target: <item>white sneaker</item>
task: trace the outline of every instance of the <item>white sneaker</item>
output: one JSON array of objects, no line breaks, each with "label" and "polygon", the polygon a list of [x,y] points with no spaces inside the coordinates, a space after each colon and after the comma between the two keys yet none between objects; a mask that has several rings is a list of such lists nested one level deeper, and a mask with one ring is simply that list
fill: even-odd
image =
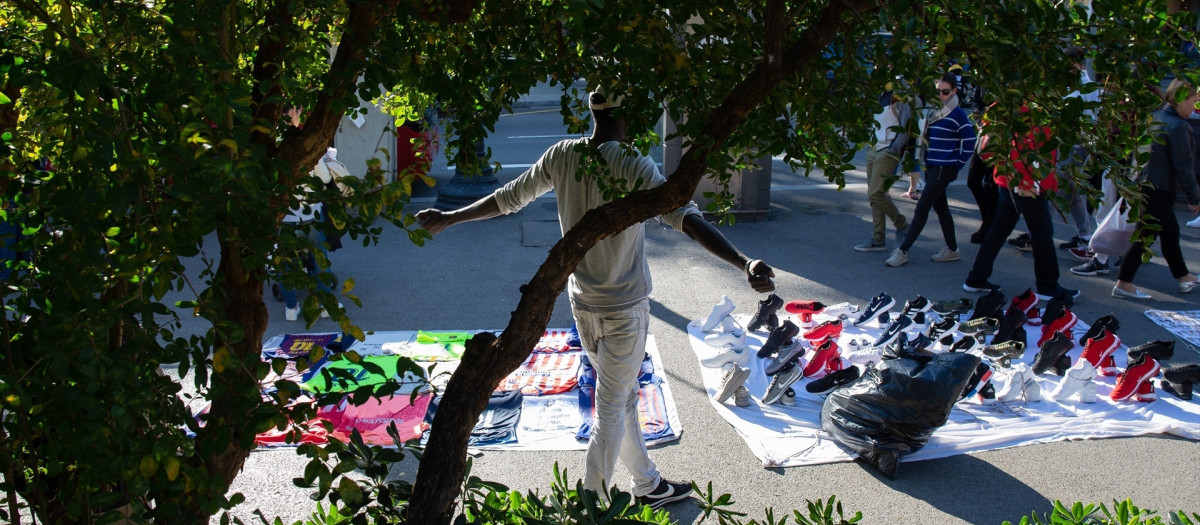
[{"label": "white sneaker", "polygon": [[1200,215],[1199,215],[1191,220],[1190,220],[1185,223],[1187,227],[1196,228],[1200,228]]},{"label": "white sneaker", "polygon": [[293,308],[285,308],[285,320],[293,322],[298,320],[300,312],[300,307],[298,306]]},{"label": "white sneaker", "polygon": [[997,393],[997,400],[1008,402],[1015,401],[1023,398],[1028,402],[1042,401],[1041,388],[1036,377],[1026,363],[1019,363],[1013,366],[1011,374],[1005,384]]},{"label": "white sneaker", "polygon": [[746,335],[743,330],[735,330],[715,332],[704,335],[704,342],[711,346],[717,348],[727,347],[732,348],[745,347],[746,343]]},{"label": "white sneaker", "polygon": [[1080,402],[1089,404],[1097,402],[1097,386],[1095,382],[1089,381],[1082,386],[1076,393]]},{"label": "white sneaker", "polygon": [[[330,315],[327,310],[323,309],[322,310],[320,316],[322,318],[330,318]],[[338,305],[338,309],[341,310],[343,309],[343,304],[339,302]]]},{"label": "white sneaker", "polygon": [[716,392],[713,397],[718,404],[724,403],[727,399],[735,393],[737,389],[743,385],[750,375],[750,369],[734,364],[723,375],[721,382]]},{"label": "white sneaker", "polygon": [[721,322],[735,310],[735,306],[729,297],[723,296],[722,301],[713,307],[708,317],[700,327],[702,332],[710,332],[716,329]]},{"label": "white sneaker", "polygon": [[836,317],[844,320],[849,318],[850,316],[859,312],[859,307],[856,305],[849,302],[843,302],[829,306],[828,306],[820,313]]},{"label": "white sneaker", "polygon": [[898,267],[908,263],[908,257],[906,253],[899,248],[896,248],[886,260],[884,265],[891,267]]},{"label": "white sneaker", "polygon": [[744,345],[738,347],[726,346],[718,348],[714,353],[700,359],[700,365],[711,368],[719,368],[730,363],[739,364],[743,366],[748,366],[750,359],[750,353]]},{"label": "white sneaker", "polygon": [[1091,383],[1096,376],[1096,369],[1085,359],[1079,359],[1073,366],[1068,369],[1051,395],[1054,400],[1060,403],[1065,402],[1078,392],[1086,384]]},{"label": "white sneaker", "polygon": [[931,256],[931,261],[936,262],[946,262],[957,261],[961,259],[960,253],[956,250],[951,250],[947,247],[943,247],[943,249],[937,253]]}]

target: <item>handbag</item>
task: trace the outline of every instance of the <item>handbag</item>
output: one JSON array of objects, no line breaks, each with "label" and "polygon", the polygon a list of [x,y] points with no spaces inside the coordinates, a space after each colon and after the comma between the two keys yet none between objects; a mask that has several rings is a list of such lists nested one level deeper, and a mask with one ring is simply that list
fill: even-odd
[{"label": "handbag", "polygon": [[1103,220],[1098,226],[1089,243],[1089,249],[1095,253],[1113,256],[1124,256],[1132,246],[1131,237],[1136,228],[1136,224],[1128,222],[1128,210],[1122,197],[1111,207]]}]

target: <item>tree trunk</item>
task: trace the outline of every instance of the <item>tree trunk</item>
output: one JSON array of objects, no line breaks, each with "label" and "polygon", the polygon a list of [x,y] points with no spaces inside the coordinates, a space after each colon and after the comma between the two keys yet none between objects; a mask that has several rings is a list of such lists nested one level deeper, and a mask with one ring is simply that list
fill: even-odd
[{"label": "tree trunk", "polygon": [[[463,359],[447,386],[440,406],[457,408],[453,410],[439,410],[435,417],[424,458],[438,458],[438,463],[423,462],[418,471],[407,517],[413,523],[444,523],[453,518],[454,507],[463,479],[469,434],[498,382],[524,362],[545,329],[553,309],[554,299],[564,290],[567,279],[587,251],[601,239],[650,218],[680,207],[689,201],[706,169],[708,156],[721,148],[743,120],[782,80],[813,60],[835,35],[859,23],[863,14],[880,6],[867,0],[829,5],[815,24],[801,34],[800,39],[784,50],[782,64],[764,61],[709,115],[702,136],[710,140],[696,141],[682,158],[678,170],[660,187],[638,192],[590,211],[556,243],[535,275],[521,290],[521,299],[509,323],[498,338],[483,333],[468,343]],[[770,24],[777,31],[786,24]]]}]

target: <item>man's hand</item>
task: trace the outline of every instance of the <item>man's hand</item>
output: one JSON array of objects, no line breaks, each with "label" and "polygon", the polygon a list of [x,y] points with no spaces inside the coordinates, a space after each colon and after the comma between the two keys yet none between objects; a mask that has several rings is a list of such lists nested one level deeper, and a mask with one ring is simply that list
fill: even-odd
[{"label": "man's hand", "polygon": [[417,225],[429,232],[432,237],[437,235],[451,224],[446,215],[446,213],[441,210],[431,208],[420,211],[416,215]]},{"label": "man's hand", "polygon": [[761,260],[754,259],[747,263],[745,269],[749,283],[755,291],[762,293],[772,292],[776,287],[771,279],[775,276],[772,268]]}]

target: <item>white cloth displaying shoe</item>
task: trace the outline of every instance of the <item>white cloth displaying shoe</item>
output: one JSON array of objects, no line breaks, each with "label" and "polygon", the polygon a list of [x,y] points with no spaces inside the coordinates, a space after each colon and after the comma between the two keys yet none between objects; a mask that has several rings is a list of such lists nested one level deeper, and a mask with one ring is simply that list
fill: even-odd
[{"label": "white cloth displaying shoe", "polygon": [[1093,381],[1097,374],[1096,369],[1085,359],[1078,359],[1076,363],[1068,369],[1051,395],[1054,400],[1061,403],[1068,401],[1071,397],[1080,392],[1086,385],[1091,384],[1090,395],[1091,401],[1087,401],[1086,392],[1080,394],[1080,398],[1082,402],[1095,402],[1095,386]]},{"label": "white cloth displaying shoe", "polygon": [[722,301],[713,307],[709,315],[700,327],[702,332],[710,332],[714,330],[735,310],[735,306],[729,297],[723,296]]},{"label": "white cloth displaying shoe", "polygon": [[1018,363],[1013,366],[1005,384],[998,390],[997,397],[998,401],[1011,402],[1023,399],[1027,402],[1036,402],[1042,400],[1042,393],[1038,379],[1026,363]]}]

